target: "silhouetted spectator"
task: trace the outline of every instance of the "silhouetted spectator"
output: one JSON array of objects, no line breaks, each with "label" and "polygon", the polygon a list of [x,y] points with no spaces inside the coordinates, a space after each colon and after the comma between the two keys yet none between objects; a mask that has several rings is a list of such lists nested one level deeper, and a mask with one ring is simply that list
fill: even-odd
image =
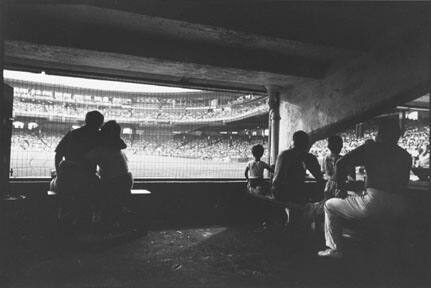
[{"label": "silhouetted spectator", "polygon": [[59,166],[61,160],[71,161],[79,165],[84,172],[93,175],[96,171],[96,166],[90,163],[85,159],[85,155],[94,148],[95,148],[98,143],[99,137],[99,130],[104,121],[104,117],[99,111],[91,111],[86,114],[85,121],[85,125],[69,132],[61,139],[55,150],[56,153],[55,158],[55,168],[58,174]]},{"label": "silhouetted spectator", "polygon": [[122,209],[126,210],[127,202],[133,182],[132,174],[129,172],[127,156],[122,152],[127,146],[120,137],[121,129],[120,125],[115,121],[108,121],[102,128],[100,134],[100,144],[86,155],[87,158],[90,162],[99,166],[101,179],[101,198],[104,204],[103,207],[102,218],[109,226],[118,222]]},{"label": "silhouetted spectator", "polygon": [[345,181],[349,167],[364,165],[367,172],[366,194],[362,196],[352,196],[345,199],[334,198],[327,200],[324,206],[325,214],[325,236],[327,249],[319,252],[318,256],[341,258],[342,254],[341,238],[343,226],[342,221],[346,219],[362,219],[369,218],[378,221],[385,219],[391,219],[402,214],[404,210],[404,204],[403,193],[407,188],[412,163],[412,159],[409,153],[397,145],[400,134],[400,129],[397,122],[385,120],[381,122],[378,128],[378,133],[375,142],[368,142],[345,155],[336,163],[336,175],[335,180],[341,195],[345,194]]},{"label": "silhouetted spectator", "polygon": [[60,194],[62,215],[60,217],[62,222],[69,224],[76,224],[76,222],[90,217],[93,209],[97,204],[99,179],[96,174],[96,165],[88,161],[85,157],[86,154],[97,146],[99,142],[99,131],[104,119],[103,115],[97,111],[91,111],[86,114],[85,125],[69,132],[64,136],[56,148],[55,163],[56,173],[55,190]]},{"label": "silhouetted spectator", "polygon": [[343,145],[343,141],[341,137],[337,135],[332,136],[328,137],[328,149],[332,152],[324,158],[324,163],[323,168],[327,181],[325,186],[324,195],[325,200],[335,197],[335,190],[336,186],[335,177],[335,167],[336,163],[341,157],[340,153]]},{"label": "silhouetted spectator", "polygon": [[[324,191],[324,199],[326,200],[337,196],[335,193],[336,188],[335,175],[335,168],[336,162],[343,156],[340,153],[343,147],[343,140],[339,135],[335,135],[328,137],[328,148],[332,153],[325,157],[324,162],[324,167],[323,165],[325,176],[327,180]],[[350,173],[347,177],[349,181],[354,181],[356,177],[355,174],[355,167],[351,167]]]},{"label": "silhouetted spectator", "polygon": [[270,167],[266,162],[260,160],[264,152],[264,147],[259,144],[252,146],[252,154],[255,159],[248,162],[245,171],[245,176],[248,182],[247,187],[250,193],[265,195],[269,193],[269,185],[265,181],[263,177],[264,170],[273,171]]},{"label": "silhouetted spectator", "polygon": [[281,152],[278,157],[276,163],[274,177],[272,185],[272,190],[276,199],[285,202],[295,202],[300,204],[304,204],[308,201],[308,196],[305,191],[305,185],[306,170],[309,170],[319,184],[322,185],[323,181],[323,177],[321,172],[321,168],[316,157],[309,152],[309,136],[303,131],[298,131],[293,134],[293,148]]}]

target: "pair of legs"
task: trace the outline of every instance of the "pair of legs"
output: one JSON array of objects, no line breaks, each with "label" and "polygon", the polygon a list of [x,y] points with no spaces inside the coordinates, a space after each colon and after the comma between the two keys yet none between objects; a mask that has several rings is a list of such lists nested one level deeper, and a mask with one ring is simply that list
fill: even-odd
[{"label": "pair of legs", "polygon": [[117,177],[109,179],[102,179],[101,187],[102,192],[101,192],[103,201],[102,208],[102,219],[106,224],[111,225],[119,220],[123,209],[127,209],[128,203],[129,198],[130,200],[130,194],[133,183],[133,179],[131,173],[130,173]]},{"label": "pair of legs", "polygon": [[94,174],[90,174],[82,170],[80,166],[73,162],[67,161],[62,161],[59,168],[59,172],[55,180],[54,187],[59,196],[60,205],[58,216],[60,223],[68,225],[80,223],[87,223],[91,221],[91,215],[96,208],[97,210],[97,200],[99,197],[99,193],[100,179]]},{"label": "pair of legs", "polygon": [[368,188],[366,194],[362,196],[352,196],[345,199],[333,198],[326,201],[324,205],[325,220],[324,229],[326,246],[331,250],[327,251],[342,251],[342,240],[343,221],[350,220],[357,220],[369,218],[378,221],[389,219],[399,216],[404,212],[404,202],[402,196],[398,194],[394,194],[377,189],[372,188]]}]

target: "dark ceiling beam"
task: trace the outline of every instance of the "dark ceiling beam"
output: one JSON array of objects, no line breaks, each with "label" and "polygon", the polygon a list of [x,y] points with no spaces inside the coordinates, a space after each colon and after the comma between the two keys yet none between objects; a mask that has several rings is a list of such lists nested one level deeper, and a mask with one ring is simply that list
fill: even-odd
[{"label": "dark ceiling beam", "polygon": [[205,43],[219,46],[235,48],[247,50],[258,50],[288,56],[296,56],[313,59],[324,60],[331,60],[348,57],[357,56],[361,53],[355,51],[351,51],[333,47],[329,47],[304,43],[280,38],[241,32],[230,29],[158,17],[86,5],[26,5],[26,9],[30,9],[42,17],[50,17],[50,15],[59,15],[62,21],[74,20],[92,25],[109,26],[120,28],[129,31],[137,32],[146,35],[156,35],[171,39]]},{"label": "dark ceiling beam", "polygon": [[226,90],[238,90],[262,93],[266,92],[264,85],[273,85],[286,86],[291,85],[302,78],[286,75],[205,65],[178,62],[161,59],[95,51],[37,44],[17,41],[5,41],[5,64],[7,68],[19,68],[27,70],[43,70],[57,72],[63,75],[75,75],[101,77],[120,80],[128,79],[146,83],[167,84],[184,87],[221,89]]},{"label": "dark ceiling beam", "polygon": [[277,38],[241,32],[223,28],[180,21],[85,5],[16,5],[10,7],[6,39],[33,42],[49,45],[60,46],[163,59],[170,61],[175,61],[281,74],[320,79],[324,77],[327,70],[332,61],[358,56],[358,52],[353,52],[331,47],[320,46]]}]

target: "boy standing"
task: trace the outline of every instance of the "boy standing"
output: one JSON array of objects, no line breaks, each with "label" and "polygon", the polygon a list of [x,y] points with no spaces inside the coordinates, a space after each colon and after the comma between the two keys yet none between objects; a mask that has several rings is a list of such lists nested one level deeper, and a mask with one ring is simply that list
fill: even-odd
[{"label": "boy standing", "polygon": [[252,147],[252,153],[255,159],[250,161],[247,165],[245,171],[245,177],[248,181],[247,186],[249,192],[255,194],[266,195],[269,191],[269,185],[265,181],[263,177],[264,170],[273,171],[269,165],[265,162],[260,160],[264,152],[264,149],[262,145],[259,144]]}]

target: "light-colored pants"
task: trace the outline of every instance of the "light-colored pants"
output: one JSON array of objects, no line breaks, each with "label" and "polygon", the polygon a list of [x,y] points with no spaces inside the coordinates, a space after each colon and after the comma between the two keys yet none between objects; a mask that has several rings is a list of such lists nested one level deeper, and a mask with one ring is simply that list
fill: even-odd
[{"label": "light-colored pants", "polygon": [[375,219],[375,222],[393,219],[402,215],[405,209],[404,200],[402,195],[389,193],[384,191],[368,187],[366,193],[362,196],[352,196],[345,199],[333,198],[326,201],[324,206],[325,218],[325,225],[324,230],[325,232],[326,246],[332,249],[341,249],[341,242],[343,226],[343,220]]}]

